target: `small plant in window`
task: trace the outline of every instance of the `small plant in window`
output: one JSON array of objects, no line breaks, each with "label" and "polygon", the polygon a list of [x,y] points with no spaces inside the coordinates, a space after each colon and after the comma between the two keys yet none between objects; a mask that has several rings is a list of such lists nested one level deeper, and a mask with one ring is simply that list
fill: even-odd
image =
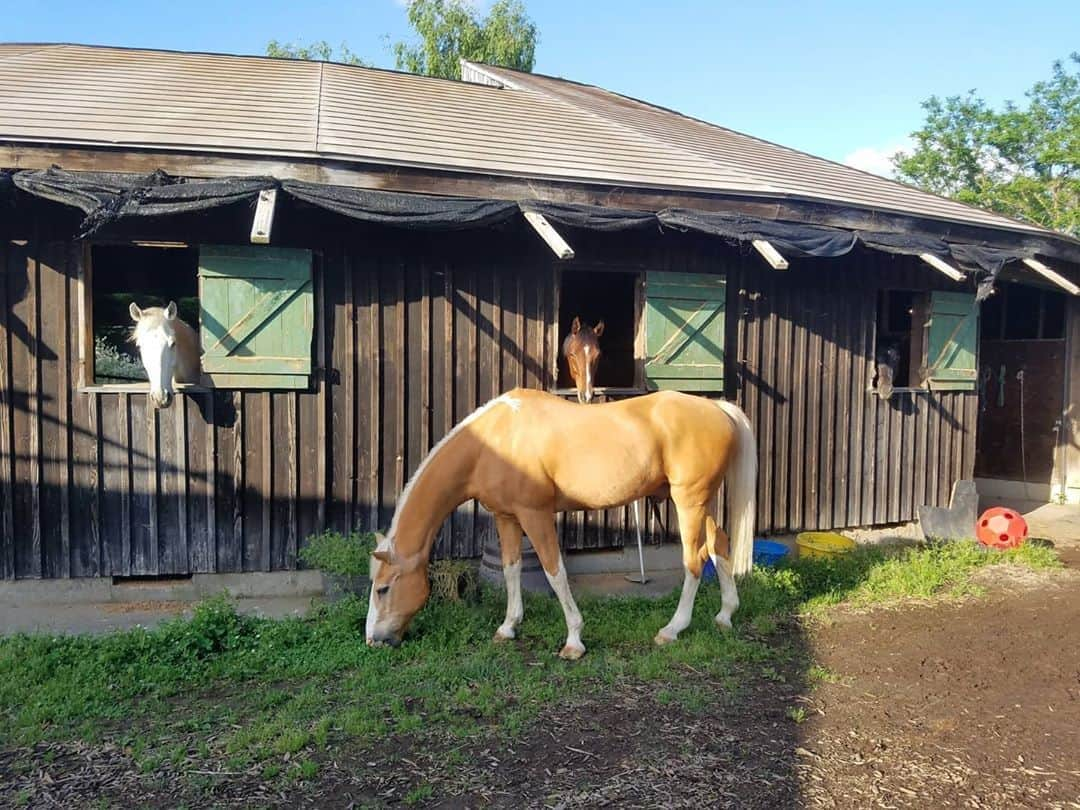
[{"label": "small plant in window", "polygon": [[97,378],[102,381],[118,381],[122,382],[145,381],[147,376],[141,364],[130,356],[119,349],[104,336],[100,335],[95,337],[95,370]]}]

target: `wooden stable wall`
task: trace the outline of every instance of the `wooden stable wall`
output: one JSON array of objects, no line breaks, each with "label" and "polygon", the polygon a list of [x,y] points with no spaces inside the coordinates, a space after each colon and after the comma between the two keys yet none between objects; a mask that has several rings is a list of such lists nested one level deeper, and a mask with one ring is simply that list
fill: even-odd
[{"label": "wooden stable wall", "polygon": [[754,423],[759,444],[758,525],[772,531],[878,525],[914,520],[919,504],[948,505],[953,481],[972,476],[976,442],[977,393],[898,389],[887,402],[867,391],[872,379],[877,290],[957,289],[950,282],[915,259],[864,252],[833,261],[795,261],[786,273],[764,269],[751,255],[740,262],[737,312],[738,348],[735,360],[740,364],[742,383],[737,399]]},{"label": "wooden stable wall", "polygon": [[[761,459],[759,529],[763,531],[879,524],[912,519],[918,503],[946,503],[952,480],[972,473],[976,397],[972,393],[898,394],[886,404],[867,393],[877,283],[924,288],[938,283],[932,272],[909,262],[876,256],[798,264],[781,274],[717,242],[678,234],[603,235],[571,234],[579,262],[559,265],[529,231],[511,229],[434,238],[377,238],[335,243],[318,251],[316,271],[316,379],[310,392],[203,392],[179,396],[171,409],[155,412],[142,392],[78,391],[81,352],[92,351],[80,330],[79,285],[82,245],[57,239],[2,244],[0,260],[0,575],[7,577],[122,576],[293,569],[303,538],[323,527],[386,528],[404,481],[445,431],[480,404],[513,386],[551,387],[557,341],[553,326],[559,273],[584,268],[728,272],[728,379],[758,430]],[[616,547],[632,541],[628,508],[564,518],[561,532],[567,549]],[[491,518],[471,504],[460,508],[445,527],[436,551],[441,555],[478,556],[493,533]],[[647,528],[652,540],[661,537],[650,513]]]}]

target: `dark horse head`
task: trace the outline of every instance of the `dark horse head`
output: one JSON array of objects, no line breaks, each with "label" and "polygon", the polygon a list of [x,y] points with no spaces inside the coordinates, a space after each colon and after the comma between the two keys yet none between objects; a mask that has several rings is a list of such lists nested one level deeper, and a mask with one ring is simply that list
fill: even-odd
[{"label": "dark horse head", "polygon": [[564,340],[562,350],[567,360],[571,377],[574,382],[577,392],[578,402],[589,403],[593,397],[595,371],[601,352],[598,339],[604,332],[604,322],[600,321],[594,327],[582,326],[579,318],[575,317],[572,322],[571,331]]}]

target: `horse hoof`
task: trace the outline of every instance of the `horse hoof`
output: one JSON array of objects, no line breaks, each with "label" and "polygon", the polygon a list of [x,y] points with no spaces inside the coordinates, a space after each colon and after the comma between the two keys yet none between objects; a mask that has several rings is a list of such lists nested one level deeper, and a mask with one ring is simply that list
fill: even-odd
[{"label": "horse hoof", "polygon": [[668,636],[661,631],[657,633],[654,639],[654,643],[658,646],[664,646],[677,641],[677,636]]},{"label": "horse hoof", "polygon": [[494,635],[493,640],[496,643],[501,643],[513,640],[516,636],[514,629],[506,630],[499,628]]},{"label": "horse hoof", "polygon": [[722,632],[726,632],[732,630],[732,623],[731,619],[718,615],[715,618],[715,622],[718,628]]},{"label": "horse hoof", "polygon": [[564,646],[558,654],[561,659],[568,660],[578,660],[585,654],[585,650],[584,646],[572,646],[568,644]]}]

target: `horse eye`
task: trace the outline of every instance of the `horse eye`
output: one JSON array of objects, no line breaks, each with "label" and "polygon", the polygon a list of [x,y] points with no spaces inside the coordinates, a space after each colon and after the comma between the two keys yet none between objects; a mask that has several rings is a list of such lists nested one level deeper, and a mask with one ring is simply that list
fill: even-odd
[{"label": "horse eye", "polygon": [[376,589],[377,596],[381,597],[385,596],[388,592],[390,587],[389,585],[385,585]]}]

